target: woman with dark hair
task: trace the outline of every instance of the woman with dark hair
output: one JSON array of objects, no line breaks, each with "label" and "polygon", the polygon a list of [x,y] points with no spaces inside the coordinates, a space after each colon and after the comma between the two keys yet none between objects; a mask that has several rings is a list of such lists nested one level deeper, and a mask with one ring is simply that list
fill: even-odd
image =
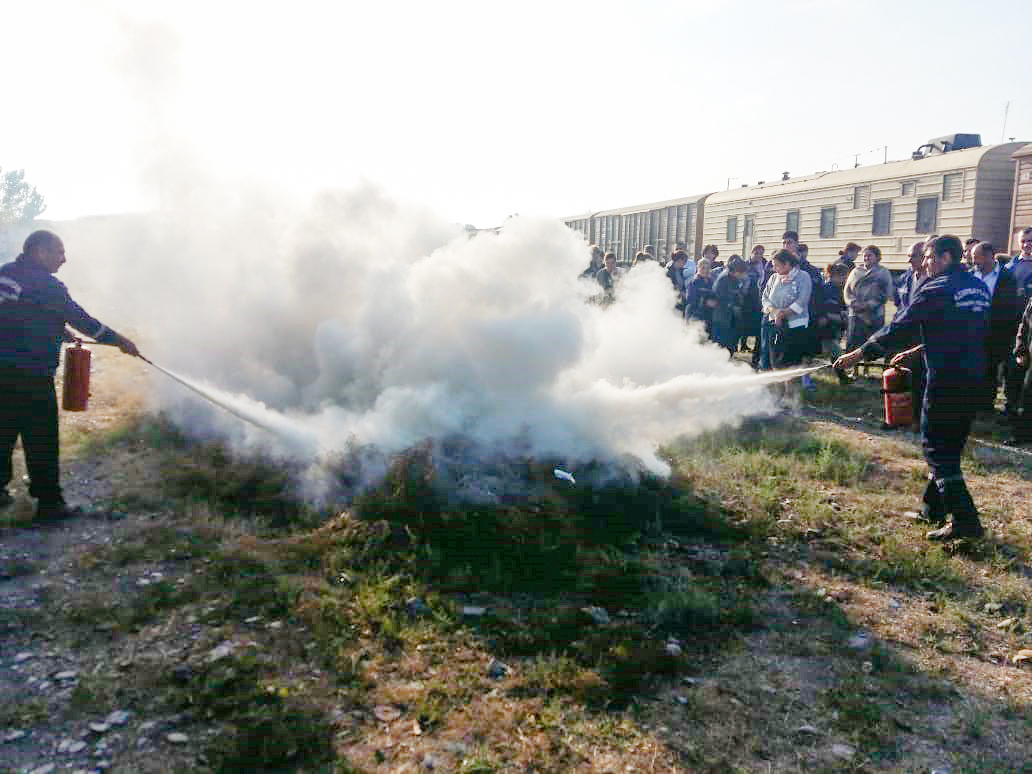
[{"label": "woman with dark hair", "polygon": [[732,255],[728,261],[726,270],[713,283],[713,293],[718,305],[713,309],[712,334],[713,340],[728,351],[733,356],[743,330],[744,282],[749,267],[739,255]]},{"label": "woman with dark hair", "polygon": [[[800,258],[786,250],[781,250],[774,255],[773,262],[774,271],[765,285],[761,300],[764,321],[765,337],[768,348],[771,369],[779,369],[797,366],[801,363],[806,351],[809,316],[809,301],[812,291],[812,281],[809,274],[799,268]],[[786,385],[785,398],[790,388]]]}]

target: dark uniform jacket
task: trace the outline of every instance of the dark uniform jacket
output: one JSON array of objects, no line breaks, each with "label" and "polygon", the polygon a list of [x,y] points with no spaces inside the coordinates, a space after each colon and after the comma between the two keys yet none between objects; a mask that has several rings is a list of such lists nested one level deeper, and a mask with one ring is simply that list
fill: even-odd
[{"label": "dark uniform jacket", "polygon": [[921,284],[910,305],[897,314],[893,321],[872,336],[864,346],[864,351],[899,351],[901,345],[911,341],[915,332],[919,330],[924,346],[924,354],[929,390],[935,385],[947,386],[978,385],[984,383],[987,366],[985,344],[991,298],[984,283],[972,275],[961,265],[953,265],[944,273]]},{"label": "dark uniform jacket", "polygon": [[87,313],[71,299],[65,286],[50,273],[30,259],[20,255],[16,260],[0,267],[0,367],[15,368],[21,372],[52,376],[57,368],[61,343],[64,339],[66,324],[102,343],[116,343],[117,335]]},{"label": "dark uniform jacket", "polygon": [[998,359],[1005,357],[1010,351],[1013,345],[1017,323],[1022,311],[1017,292],[1017,285],[1012,273],[1002,266],[992,296],[987,343],[990,353]]},{"label": "dark uniform jacket", "polygon": [[1030,300],[1026,306],[1019,323],[1013,346],[1013,354],[1017,357],[1028,358],[1032,349],[1032,300]]}]

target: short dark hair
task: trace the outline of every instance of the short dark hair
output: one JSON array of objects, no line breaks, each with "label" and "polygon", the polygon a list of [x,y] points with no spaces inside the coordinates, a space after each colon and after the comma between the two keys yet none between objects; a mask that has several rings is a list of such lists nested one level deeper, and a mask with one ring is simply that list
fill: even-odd
[{"label": "short dark hair", "polygon": [[967,239],[964,244],[965,248],[983,241],[979,239],[974,237],[970,237],[972,238]]},{"label": "short dark hair", "polygon": [[850,242],[846,244],[843,253],[853,249],[857,251],[861,250],[861,246],[854,242]]},{"label": "short dark hair", "polygon": [[882,256],[881,250],[875,245],[868,245],[863,251],[869,251],[878,257],[879,261],[881,260]]},{"label": "short dark hair", "polygon": [[46,230],[38,230],[31,233],[24,241],[22,252],[26,255],[34,254],[44,247],[49,247],[60,242],[60,238],[53,232]]},{"label": "short dark hair", "polygon": [[780,250],[773,255],[773,260],[779,262],[788,264],[794,267],[800,266],[800,259],[796,255],[786,250]]},{"label": "short dark hair", "polygon": [[797,232],[789,230],[784,232],[782,236],[782,241],[790,239],[794,241],[798,242],[799,236]]},{"label": "short dark hair", "polygon": [[800,251],[804,251],[808,252],[808,245],[804,243],[798,243],[798,248]]},{"label": "short dark hair", "polygon": [[678,250],[673,253],[671,257],[671,261],[675,262],[679,260],[683,260],[687,261],[688,255],[686,251],[682,250]]},{"label": "short dark hair", "polygon": [[828,272],[830,276],[837,276],[849,274],[851,270],[848,265],[839,261],[837,261],[828,266]]},{"label": "short dark hair", "polygon": [[963,247],[960,241],[957,237],[950,235],[943,235],[936,238],[929,243],[926,243],[926,248],[931,247],[934,256],[940,258],[949,253],[951,264],[956,264],[960,262],[963,256]]},{"label": "short dark hair", "polygon": [[983,252],[984,253],[991,256],[995,256],[995,247],[991,242],[987,241],[979,241],[971,250],[981,247]]},{"label": "short dark hair", "polygon": [[727,262],[726,269],[729,274],[744,272],[748,270],[748,266],[741,256],[736,254],[730,257]]}]

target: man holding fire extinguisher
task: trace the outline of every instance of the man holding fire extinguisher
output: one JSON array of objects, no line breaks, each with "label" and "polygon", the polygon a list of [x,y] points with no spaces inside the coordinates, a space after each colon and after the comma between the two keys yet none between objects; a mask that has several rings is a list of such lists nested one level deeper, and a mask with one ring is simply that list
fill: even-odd
[{"label": "man holding fire extinguisher", "polygon": [[66,506],[60,484],[57,404],[54,382],[61,344],[66,339],[65,326],[70,326],[100,343],[118,346],[123,352],[135,356],[139,354],[134,343],[94,319],[72,300],[65,286],[53,276],[65,261],[64,245],[59,237],[50,231],[40,230],[29,235],[17,260],[0,266],[0,507],[13,501],[7,487],[12,477],[12,455],[16,440],[21,436],[30,482],[30,494],[37,499],[36,517],[41,521],[55,521],[79,514],[80,510]]},{"label": "man holding fire extinguisher", "polygon": [[975,414],[984,400],[984,384],[987,365],[985,342],[991,298],[985,284],[969,273],[962,260],[963,246],[955,236],[940,236],[925,244],[924,265],[928,278],[917,290],[910,305],[901,311],[890,324],[874,334],[860,347],[837,358],[835,368],[848,369],[861,360],[867,352],[891,351],[919,331],[923,344],[892,357],[893,366],[922,349],[927,374],[922,406],[921,427],[924,455],[930,469],[929,482],[924,495],[924,513],[929,520],[941,524],[952,514],[952,522],[925,535],[933,541],[980,537],[984,532],[976,508],[962,476],[960,460]]}]

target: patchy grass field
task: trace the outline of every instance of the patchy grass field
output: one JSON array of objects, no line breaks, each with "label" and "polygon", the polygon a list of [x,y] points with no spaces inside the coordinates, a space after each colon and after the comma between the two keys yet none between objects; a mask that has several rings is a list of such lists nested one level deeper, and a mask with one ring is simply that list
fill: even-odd
[{"label": "patchy grass field", "polygon": [[[126,516],[43,531],[29,526],[26,500],[0,516],[0,692],[0,771],[79,762],[57,750],[62,739],[84,739],[89,761],[105,755],[113,771],[516,772],[1032,771],[1032,670],[1013,656],[1031,647],[1032,538],[1027,456],[998,449],[974,450],[965,467],[990,535],[977,545],[931,546],[907,511],[915,511],[925,469],[913,435],[880,432],[874,382],[843,388],[823,378],[803,415],[760,419],[665,449],[674,477],[592,489],[553,480],[550,467],[528,463],[525,475],[542,483],[542,495],[519,505],[454,507],[435,495],[432,466],[419,451],[398,459],[385,482],[343,512],[319,512],[290,500],[287,471],[258,459],[235,459],[216,444],[197,445],[140,408],[137,364],[102,350],[96,357],[94,412],[62,418],[71,491],[109,504]],[[120,731],[91,732],[88,725],[122,709],[132,717]]]}]

